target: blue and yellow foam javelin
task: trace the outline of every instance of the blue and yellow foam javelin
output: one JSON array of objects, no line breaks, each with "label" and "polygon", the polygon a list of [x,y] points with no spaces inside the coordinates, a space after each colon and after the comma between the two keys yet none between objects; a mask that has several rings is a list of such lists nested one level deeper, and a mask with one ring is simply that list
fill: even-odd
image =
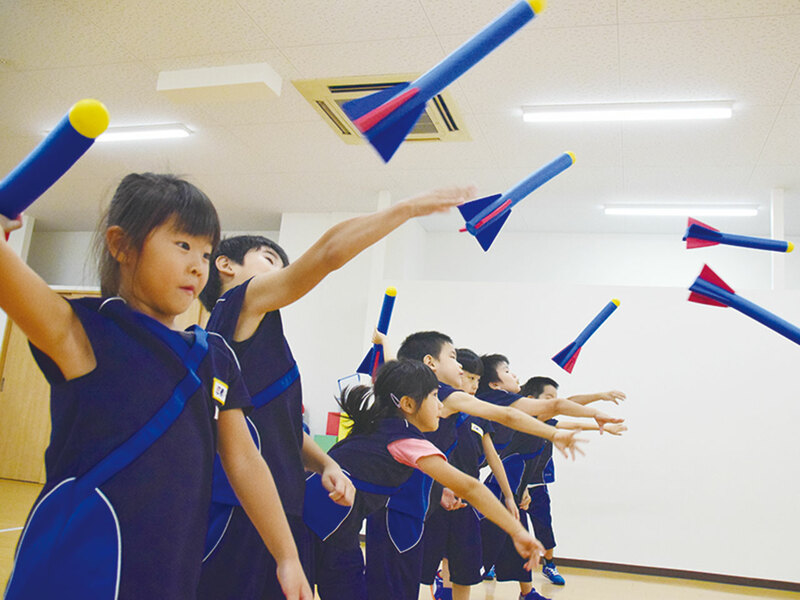
[{"label": "blue and yellow foam javelin", "polygon": [[571,166],[575,161],[574,153],[566,152],[561,155],[520,182],[503,194],[498,194],[482,198],[462,204],[458,208],[466,222],[465,227],[459,231],[466,231],[475,236],[484,251],[487,251],[510,215],[511,208],[538,188]]},{"label": "blue and yellow foam javelin", "polygon": [[720,307],[730,307],[759,322],[794,342],[800,345],[800,327],[794,325],[750,301],[740,296],[717,275],[708,265],[704,265],[700,274],[690,287],[691,293],[688,300],[694,302]]},{"label": "blue and yellow foam javelin", "polygon": [[683,238],[688,249],[711,246],[720,244],[779,252],[790,252],[794,249],[794,245],[787,241],[725,233],[695,219],[689,217],[686,231]]},{"label": "blue and yellow foam javelin", "polygon": [[[369,375],[374,379],[378,369],[384,363],[384,352],[382,344],[373,344],[371,348],[355,372]],[[397,291],[395,287],[388,287],[385,292],[377,328],[380,333],[386,334],[388,330],[394,304],[396,299]]]},{"label": "blue and yellow foam javelin", "polygon": [[552,360],[567,372],[571,373],[583,346],[586,342],[619,306],[621,302],[617,299],[612,299],[589,324],[581,332],[573,342],[552,357]]},{"label": "blue and yellow foam javelin", "polygon": [[544,10],[546,6],[546,0],[520,0],[434,67],[412,82],[405,82],[368,96],[350,101],[342,105],[344,112],[378,152],[387,163],[423,113],[426,103]]},{"label": "blue and yellow foam javelin", "polygon": [[85,99],[76,103],[39,145],[13,170],[0,183],[0,213],[10,219],[16,218],[66,172],[88,149],[99,135],[108,128],[109,116],[106,108],[99,100]]}]

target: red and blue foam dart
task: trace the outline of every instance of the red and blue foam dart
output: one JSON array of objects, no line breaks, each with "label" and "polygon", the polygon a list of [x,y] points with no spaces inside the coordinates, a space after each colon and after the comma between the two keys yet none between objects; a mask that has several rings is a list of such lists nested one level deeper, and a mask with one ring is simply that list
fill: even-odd
[{"label": "red and blue foam dart", "polygon": [[413,82],[404,82],[371,95],[344,103],[342,109],[360,131],[387,163],[423,113],[425,104],[545,9],[546,0],[520,0],[438,64]]},{"label": "red and blue foam dart", "polygon": [[725,233],[695,219],[689,217],[686,231],[683,238],[688,249],[711,246],[720,244],[780,252],[790,252],[794,249],[794,245],[787,241],[754,237]]},{"label": "red and blue foam dart", "polygon": [[[373,345],[355,372],[371,375],[374,379],[378,369],[384,363],[384,353],[382,344],[373,344]],[[390,287],[386,289],[377,327],[378,331],[383,334],[387,333],[390,320],[397,293],[396,288]]]},{"label": "red and blue foam dart", "polygon": [[15,219],[65,173],[89,148],[98,136],[105,131],[109,123],[109,116],[106,107],[100,102],[91,98],[77,102],[38,146],[12,171],[0,183],[0,213],[10,219]]},{"label": "red and blue foam dart", "polygon": [[721,307],[731,307],[768,327],[796,343],[800,345],[800,328],[790,323],[739,295],[718,276],[709,266],[705,264],[700,274],[690,287],[689,301]]},{"label": "red and blue foam dart", "polygon": [[567,372],[571,373],[576,362],[581,349],[586,342],[617,308],[621,302],[617,299],[612,299],[578,336],[574,341],[554,356],[552,360]]},{"label": "red and blue foam dart", "polygon": [[510,215],[511,208],[542,185],[574,164],[575,158],[571,152],[566,152],[520,182],[507,192],[486,197],[462,204],[458,208],[466,222],[465,227],[459,231],[467,231],[475,237],[483,249],[487,251]]}]

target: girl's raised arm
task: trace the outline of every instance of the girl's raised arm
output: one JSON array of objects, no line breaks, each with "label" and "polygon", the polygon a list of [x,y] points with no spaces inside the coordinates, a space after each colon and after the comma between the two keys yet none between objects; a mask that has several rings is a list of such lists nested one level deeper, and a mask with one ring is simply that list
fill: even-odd
[{"label": "girl's raised arm", "polygon": [[[49,287],[10,247],[5,241],[5,236],[0,235],[0,307],[22,330],[34,346],[41,350],[53,360],[67,381],[90,372],[96,367],[96,360],[90,343],[82,324],[67,301]],[[19,220],[11,221],[0,215],[0,227],[6,232],[19,228],[21,224]]]}]

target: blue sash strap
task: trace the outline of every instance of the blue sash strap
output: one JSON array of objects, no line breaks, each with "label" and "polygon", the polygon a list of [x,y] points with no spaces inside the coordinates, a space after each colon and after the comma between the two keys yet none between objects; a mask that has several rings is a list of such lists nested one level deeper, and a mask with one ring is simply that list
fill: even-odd
[{"label": "blue sash strap", "polygon": [[286,373],[263,390],[253,395],[251,399],[254,407],[259,408],[267,404],[276,398],[286,390],[299,376],[298,366],[295,362]]}]

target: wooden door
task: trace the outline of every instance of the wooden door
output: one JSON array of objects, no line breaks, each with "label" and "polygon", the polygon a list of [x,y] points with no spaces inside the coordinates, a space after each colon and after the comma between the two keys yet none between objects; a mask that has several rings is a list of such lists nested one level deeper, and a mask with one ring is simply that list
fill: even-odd
[{"label": "wooden door", "polygon": [[[27,338],[19,328],[9,319],[6,338],[0,360],[0,478],[45,483],[44,452],[49,442],[50,431],[49,386],[34,360],[29,348]],[[207,315],[198,300],[176,321],[181,328],[207,320]],[[63,293],[67,297],[90,295],[85,293]]]}]

